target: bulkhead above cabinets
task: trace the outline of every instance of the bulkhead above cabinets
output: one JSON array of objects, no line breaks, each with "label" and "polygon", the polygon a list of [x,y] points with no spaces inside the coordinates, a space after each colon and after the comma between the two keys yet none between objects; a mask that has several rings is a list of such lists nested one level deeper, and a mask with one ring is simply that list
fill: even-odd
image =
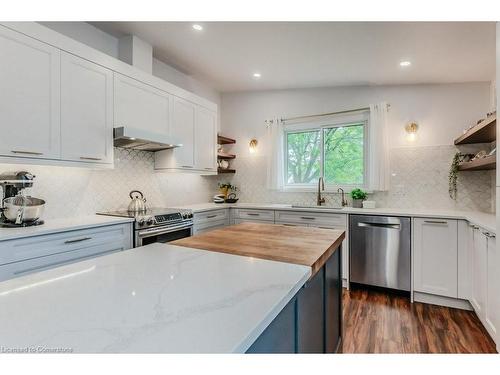
[{"label": "bulkhead above cabinets", "polygon": [[167,147],[178,147],[158,152],[155,169],[173,171],[191,171],[202,174],[216,174],[217,105],[158,78],[144,72],[34,22],[11,22],[0,24],[0,49],[3,57],[0,61],[0,79],[2,83],[0,91],[0,162],[60,165],[106,168],[113,168],[113,128],[133,129],[139,133],[151,135],[151,143],[162,141]]}]

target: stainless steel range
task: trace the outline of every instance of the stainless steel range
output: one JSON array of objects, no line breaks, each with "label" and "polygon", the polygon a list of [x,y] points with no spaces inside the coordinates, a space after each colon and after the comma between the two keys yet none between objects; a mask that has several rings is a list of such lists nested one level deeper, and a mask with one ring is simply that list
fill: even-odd
[{"label": "stainless steel range", "polygon": [[137,247],[157,242],[164,243],[191,236],[193,229],[193,214],[191,210],[164,208],[152,208],[142,212],[116,211],[97,213],[101,215],[135,218],[134,227],[134,247]]}]

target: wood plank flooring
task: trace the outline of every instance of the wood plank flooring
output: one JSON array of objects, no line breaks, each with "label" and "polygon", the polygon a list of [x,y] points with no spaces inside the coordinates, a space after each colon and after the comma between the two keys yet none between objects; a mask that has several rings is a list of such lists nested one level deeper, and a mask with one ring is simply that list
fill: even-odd
[{"label": "wood plank flooring", "polygon": [[410,303],[409,297],[401,296],[375,290],[359,289],[348,291],[344,289],[343,295],[344,331],[342,353],[496,353],[495,344],[481,324],[474,312],[419,303]]}]

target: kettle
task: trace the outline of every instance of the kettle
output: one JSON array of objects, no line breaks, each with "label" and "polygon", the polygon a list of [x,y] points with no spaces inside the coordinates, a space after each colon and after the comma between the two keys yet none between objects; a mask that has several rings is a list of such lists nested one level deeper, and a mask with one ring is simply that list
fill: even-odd
[{"label": "kettle", "polygon": [[145,205],[146,200],[142,192],[137,190],[132,190],[129,194],[131,201],[128,206],[128,211],[131,212],[141,212],[146,211],[146,203]]}]

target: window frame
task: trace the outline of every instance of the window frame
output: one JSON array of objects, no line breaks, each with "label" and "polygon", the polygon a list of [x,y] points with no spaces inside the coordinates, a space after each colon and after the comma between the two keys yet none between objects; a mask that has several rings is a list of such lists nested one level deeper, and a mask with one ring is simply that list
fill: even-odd
[{"label": "window frame", "polygon": [[332,119],[303,123],[285,124],[284,129],[283,140],[284,144],[283,157],[283,192],[312,192],[317,190],[317,182],[305,184],[288,184],[288,133],[296,133],[316,131],[320,131],[320,176],[324,177],[324,129],[339,127],[344,127],[358,125],[363,125],[363,135],[364,139],[363,146],[363,161],[364,165],[363,176],[363,184],[328,184],[325,180],[325,192],[337,192],[337,188],[342,188],[345,192],[349,192],[355,188],[359,188],[367,190],[367,184],[369,176],[369,129],[368,113],[337,117]]}]

